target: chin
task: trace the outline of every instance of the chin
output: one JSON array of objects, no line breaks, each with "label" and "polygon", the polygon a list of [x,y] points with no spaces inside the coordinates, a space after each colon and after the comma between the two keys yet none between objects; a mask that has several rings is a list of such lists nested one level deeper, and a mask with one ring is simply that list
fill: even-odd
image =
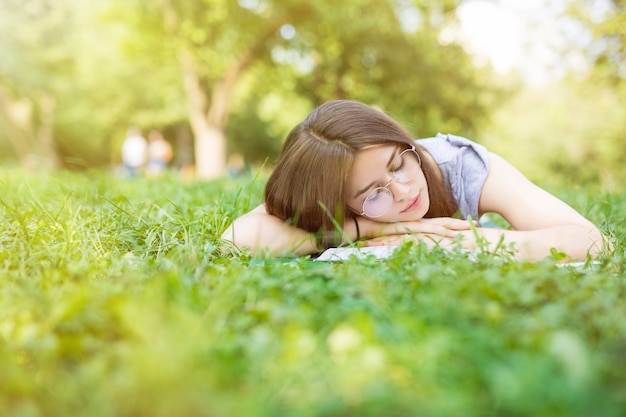
[{"label": "chin", "polygon": [[398,221],[417,221],[423,219],[427,212],[428,212],[429,206],[428,202],[425,202],[426,204],[423,203],[418,207],[414,210],[406,213],[398,213],[397,218],[398,216]]},{"label": "chin", "polygon": [[405,213],[398,213],[394,215],[386,216],[377,220],[384,222],[391,222],[412,221],[416,221],[421,220],[424,216],[428,210],[424,210],[420,209],[411,212]]},{"label": "chin", "polygon": [[404,221],[417,221],[423,219],[426,213],[427,212],[422,212],[422,210],[418,210],[410,213],[406,213],[404,216],[403,215],[401,220]]}]

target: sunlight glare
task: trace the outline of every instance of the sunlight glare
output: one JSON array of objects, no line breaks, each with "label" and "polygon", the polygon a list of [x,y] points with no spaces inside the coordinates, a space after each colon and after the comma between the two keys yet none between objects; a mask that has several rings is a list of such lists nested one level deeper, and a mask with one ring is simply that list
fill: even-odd
[{"label": "sunlight glare", "polygon": [[510,11],[504,9],[493,2],[483,1],[477,1],[462,4],[457,10],[457,14],[461,22],[462,41],[465,48],[475,55],[480,60],[490,59],[495,70],[500,73],[506,73],[511,69],[519,56],[523,40],[523,29],[517,17]]}]

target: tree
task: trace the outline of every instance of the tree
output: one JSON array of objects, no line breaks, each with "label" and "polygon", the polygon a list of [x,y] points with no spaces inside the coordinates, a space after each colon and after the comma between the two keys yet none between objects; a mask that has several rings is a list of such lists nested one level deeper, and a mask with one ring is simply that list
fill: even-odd
[{"label": "tree", "polygon": [[469,55],[458,45],[441,43],[439,39],[440,32],[457,17],[453,14],[457,2],[427,2],[359,0],[337,4],[331,7],[323,2],[316,2],[317,20],[307,20],[294,27],[295,34],[286,44],[285,48],[295,51],[309,61],[310,69],[299,76],[299,92],[317,105],[330,99],[347,98],[359,100],[382,107],[415,128],[420,135],[434,134],[438,131],[472,134],[487,116],[489,108],[497,96],[495,88],[489,86],[490,80],[474,68]]},{"label": "tree", "polygon": [[[230,133],[228,149],[273,152],[288,129],[316,104],[335,98],[352,98],[380,106],[411,125],[418,125],[417,134],[429,134],[439,130],[471,134],[486,115],[494,95],[460,47],[440,44],[438,34],[453,18],[457,1],[427,2],[404,0],[364,0],[303,2],[299,0],[118,0],[105,3],[76,0],[5,0],[0,19],[12,25],[0,25],[1,38],[9,40],[2,47],[4,60],[0,61],[0,99],[14,104],[4,109],[32,107],[27,125],[54,138],[51,142],[65,165],[100,165],[114,161],[118,142],[128,126],[171,128],[188,124],[193,131],[198,177],[208,179],[224,174],[227,148],[226,133]],[[16,132],[8,135],[18,153],[28,154],[17,119],[10,111],[0,112]],[[30,15],[33,4],[44,8],[45,13]]]},{"label": "tree", "polygon": [[602,79],[616,85],[624,85],[626,80],[626,0],[574,0],[570,9],[570,14],[589,29],[592,35],[592,41],[587,47],[587,54],[593,61],[595,68],[595,77]]},{"label": "tree", "polygon": [[269,45],[277,35],[279,28],[287,22],[305,15],[307,4],[299,1],[283,1],[269,4],[249,1],[205,0],[178,2],[163,0],[157,3],[140,1],[133,4],[135,24],[147,30],[138,34],[137,39],[146,40],[146,32],[161,40],[163,46],[171,49],[177,61],[185,95],[189,121],[194,135],[197,176],[206,180],[224,174],[226,157],[226,139],[224,134],[231,108],[231,98],[236,87],[247,69],[258,60],[268,55]]},{"label": "tree", "polygon": [[570,14],[585,26],[591,34],[591,40],[585,47],[586,54],[593,66],[586,79],[571,86],[579,96],[584,98],[589,108],[584,119],[594,121],[593,129],[577,130],[576,134],[587,133],[580,140],[580,147],[585,150],[580,157],[572,161],[571,178],[581,175],[577,172],[580,166],[586,166],[591,174],[607,182],[623,183],[624,175],[622,156],[624,147],[623,140],[626,130],[624,123],[624,108],[623,103],[626,98],[626,0],[572,0]]},{"label": "tree", "polygon": [[[333,98],[353,98],[380,105],[398,112],[398,116],[413,121],[420,119],[424,133],[442,128],[471,130],[486,113],[485,94],[475,94],[477,90],[488,91],[476,75],[466,55],[458,45],[442,46],[436,37],[447,19],[452,19],[455,2],[415,3],[393,0],[382,1],[368,0],[303,2],[294,0],[270,1],[251,1],[202,0],[178,2],[163,0],[158,3],[139,1],[135,3],[134,26],[143,28],[136,34],[144,43],[150,34],[157,37],[162,47],[172,48],[176,57],[186,98],[189,119],[195,138],[197,176],[207,179],[221,175],[224,171],[226,144],[225,132],[232,109],[233,96],[246,73],[255,65],[264,67],[262,79],[268,80],[280,67],[290,69],[281,73],[298,80],[295,88],[314,105]],[[409,28],[402,22],[407,12],[418,13],[422,20],[418,27]],[[164,32],[158,34],[159,23]],[[133,14],[125,13],[127,21]]]},{"label": "tree", "polygon": [[[27,1],[5,0],[0,5],[0,69],[0,140],[6,141],[24,165],[32,165],[33,161],[47,167],[63,166],[80,167],[109,164],[112,158],[108,150],[111,138],[125,130],[129,122],[151,124],[157,117],[146,120],[144,108],[165,109],[162,103],[168,100],[159,96],[160,90],[149,87],[169,82],[161,71],[147,72],[142,68],[127,65],[113,40],[117,39],[116,31],[107,31],[100,18],[105,9],[101,3],[76,0],[31,0]],[[161,121],[178,120],[185,115],[173,116],[162,109],[157,116]]]},{"label": "tree", "polygon": [[0,53],[4,59],[0,60],[0,124],[5,132],[4,139],[9,141],[15,153],[23,165],[41,164],[51,167],[58,166],[58,158],[54,136],[54,127],[57,103],[57,94],[64,87],[62,83],[56,82],[53,74],[69,64],[70,57],[61,45],[66,43],[67,33],[62,27],[61,23],[67,20],[70,9],[65,1],[55,7],[48,0],[35,0],[24,3],[6,0],[0,3],[0,37],[3,41]]}]

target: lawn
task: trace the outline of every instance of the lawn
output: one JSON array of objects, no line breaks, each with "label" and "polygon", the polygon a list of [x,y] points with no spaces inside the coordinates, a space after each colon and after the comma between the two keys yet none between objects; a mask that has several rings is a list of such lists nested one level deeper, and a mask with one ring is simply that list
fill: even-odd
[{"label": "lawn", "polygon": [[559,195],[615,238],[615,249],[596,264],[579,267],[558,267],[553,258],[530,264],[484,253],[471,260],[460,251],[448,252],[408,243],[386,261],[352,259],[341,263],[319,263],[303,257],[290,262],[268,259],[252,259],[245,253],[224,252],[219,236],[232,218],[261,202],[264,179],[252,178],[206,183],[180,183],[173,178],[124,180],[100,173],[28,174],[6,168],[0,172],[0,416],[189,416],[622,416],[626,414],[626,225],[626,194],[584,190],[563,190]]}]

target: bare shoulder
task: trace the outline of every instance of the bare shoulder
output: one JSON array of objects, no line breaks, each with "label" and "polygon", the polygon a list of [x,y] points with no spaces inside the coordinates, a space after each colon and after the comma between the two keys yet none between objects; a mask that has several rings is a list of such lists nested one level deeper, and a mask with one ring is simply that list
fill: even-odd
[{"label": "bare shoulder", "polygon": [[256,207],[245,215],[260,214],[267,214],[267,210],[265,204],[260,204],[260,205]]},{"label": "bare shoulder", "polygon": [[265,223],[272,223],[274,220],[273,216],[268,215],[264,204],[261,204],[250,211],[234,219],[230,225],[223,233],[221,238],[234,243],[241,248],[244,247],[253,247],[258,243],[260,231]]},{"label": "bare shoulder", "polygon": [[222,239],[232,242],[238,249],[248,250],[254,254],[262,254],[269,253],[279,256],[288,255],[303,255],[318,252],[317,243],[314,235],[286,223],[277,217],[267,213],[266,206],[262,204],[247,213],[235,219],[222,235]]},{"label": "bare shoulder", "polygon": [[254,219],[259,217],[263,218],[267,213],[266,209],[264,204],[261,204],[250,211],[234,219],[230,226],[223,233],[222,237],[227,239],[233,235],[235,228],[245,230],[246,228],[251,226],[251,222],[259,221]]}]

